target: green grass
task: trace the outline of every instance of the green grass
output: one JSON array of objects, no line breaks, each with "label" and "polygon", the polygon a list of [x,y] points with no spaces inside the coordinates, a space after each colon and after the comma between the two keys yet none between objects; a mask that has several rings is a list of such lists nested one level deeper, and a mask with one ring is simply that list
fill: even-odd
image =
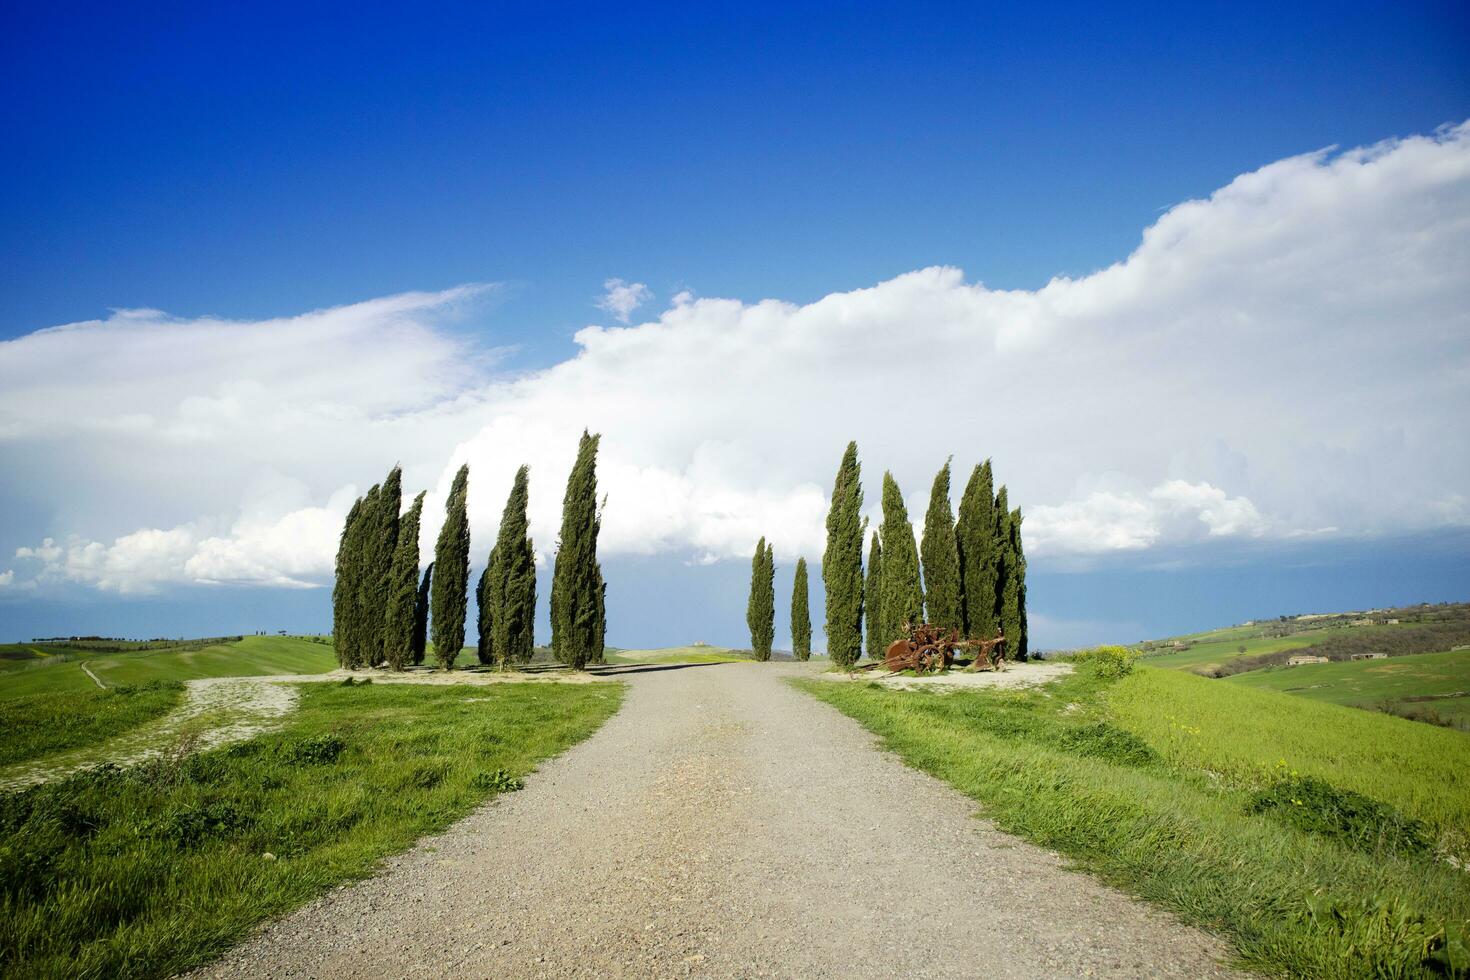
[{"label": "green grass", "polygon": [[1396,710],[1410,710],[1415,703],[1430,706],[1444,718],[1470,720],[1470,649],[1390,658],[1285,667],[1271,667],[1230,677],[1224,682],[1244,687],[1288,693],[1314,700],[1364,708],[1387,707]]},{"label": "green grass", "polygon": [[442,828],[500,790],[511,789],[542,760],[585,738],[615,711],[622,697],[621,685],[506,684],[492,687],[305,684],[299,710],[285,729],[226,749],[118,770],[105,768],[0,798],[0,974],[20,977],[165,977],[204,963],[244,937],[261,921],[293,909],[339,882],[369,874],[382,857],[402,850],[423,834]]},{"label": "green grass", "polygon": [[98,690],[95,684],[81,668],[83,663],[107,685],[141,685],[156,681],[179,681],[196,678],[226,676],[260,676],[278,674],[316,674],[337,668],[332,645],[296,637],[247,636],[238,641],[179,651],[149,650],[133,653],[104,654],[60,662],[0,674],[0,699],[52,692],[81,692]]},{"label": "green grass", "polygon": [[1228,634],[1217,639],[1216,634],[1204,634],[1211,639],[1197,641],[1189,648],[1180,652],[1147,657],[1148,663],[1153,666],[1202,672],[1240,657],[1302,648],[1318,642],[1330,631],[1324,630],[1304,632],[1282,637],[1269,637],[1242,635],[1242,631],[1252,629],[1241,627],[1218,632]]},{"label": "green grass", "polygon": [[1469,858],[1465,827],[1470,818],[1470,740],[1459,734],[1376,714],[1235,687],[1189,674],[1142,667],[1111,681],[1086,668],[1043,689],[1012,691],[897,691],[870,685],[804,679],[793,682],[860,721],[910,764],[948,782],[986,805],[986,814],[1004,829],[1070,856],[1077,865],[1202,927],[1227,935],[1245,964],[1269,973],[1314,977],[1430,976],[1447,963],[1470,969],[1470,877],[1435,855],[1436,846]]},{"label": "green grass", "polygon": [[52,753],[99,743],[167,714],[182,702],[184,686],[176,682],[154,682],[140,687],[124,687],[106,691],[50,692],[0,700],[0,767],[39,759]]},{"label": "green grass", "polygon": [[607,664],[658,664],[687,663],[692,664],[742,662],[750,660],[747,655],[730,649],[701,645],[635,650],[622,649],[604,654]]}]

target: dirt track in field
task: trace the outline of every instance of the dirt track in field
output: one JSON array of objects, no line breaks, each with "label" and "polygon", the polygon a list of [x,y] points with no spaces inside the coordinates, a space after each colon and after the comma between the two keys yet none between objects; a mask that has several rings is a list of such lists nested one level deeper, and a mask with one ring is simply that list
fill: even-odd
[{"label": "dirt track in field", "polygon": [[1224,976],[1222,944],[1063,866],[1058,858],[976,820],[974,802],[876,748],[874,738],[837,711],[785,685],[781,678],[815,668],[796,664],[722,664],[621,672],[631,687],[624,708],[592,738],[541,768],[522,791],[508,795],[395,859],[371,880],[344,887],[270,926],[199,975],[226,977],[523,977],[658,976],[943,977]]}]

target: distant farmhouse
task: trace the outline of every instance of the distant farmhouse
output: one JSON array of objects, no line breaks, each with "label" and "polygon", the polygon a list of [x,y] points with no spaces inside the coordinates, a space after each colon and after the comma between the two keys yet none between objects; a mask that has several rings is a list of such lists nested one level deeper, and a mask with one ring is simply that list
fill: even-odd
[{"label": "distant farmhouse", "polygon": [[1369,660],[1386,659],[1389,655],[1385,652],[1370,652],[1366,653],[1359,653],[1351,654],[1350,659],[1354,661],[1365,660]]},{"label": "distant farmhouse", "polygon": [[1286,662],[1288,666],[1295,666],[1307,664],[1324,663],[1330,662],[1327,656],[1315,655],[1296,655],[1288,658]]}]

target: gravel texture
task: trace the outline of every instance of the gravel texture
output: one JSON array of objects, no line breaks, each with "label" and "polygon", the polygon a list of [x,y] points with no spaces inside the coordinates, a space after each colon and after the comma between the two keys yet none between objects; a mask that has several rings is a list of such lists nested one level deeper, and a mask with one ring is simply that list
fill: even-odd
[{"label": "gravel texture", "polygon": [[244,977],[932,977],[1227,976],[1222,943],[1065,867],[1059,857],[999,832],[975,816],[974,802],[876,748],[874,738],[834,709],[788,686],[781,678],[822,669],[813,664],[721,664],[622,672],[630,687],[624,708],[592,738],[542,767],[525,785],[394,859],[373,879],[344,887],[268,926],[196,977]]}]

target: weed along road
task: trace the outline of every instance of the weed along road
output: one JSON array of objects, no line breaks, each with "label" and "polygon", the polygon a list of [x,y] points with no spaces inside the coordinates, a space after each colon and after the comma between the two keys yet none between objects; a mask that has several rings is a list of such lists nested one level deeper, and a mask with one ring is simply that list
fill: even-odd
[{"label": "weed along road", "polygon": [[240,977],[768,976],[851,977],[1227,976],[1224,945],[1086,877],[1064,869],[1058,858],[977,821],[974,802],[883,752],[858,724],[785,683],[783,677],[819,672],[817,664],[707,664],[621,670],[630,687],[625,705],[596,735],[541,768],[524,786],[388,863],[375,878],[343,887],[266,928],[197,976]]}]

